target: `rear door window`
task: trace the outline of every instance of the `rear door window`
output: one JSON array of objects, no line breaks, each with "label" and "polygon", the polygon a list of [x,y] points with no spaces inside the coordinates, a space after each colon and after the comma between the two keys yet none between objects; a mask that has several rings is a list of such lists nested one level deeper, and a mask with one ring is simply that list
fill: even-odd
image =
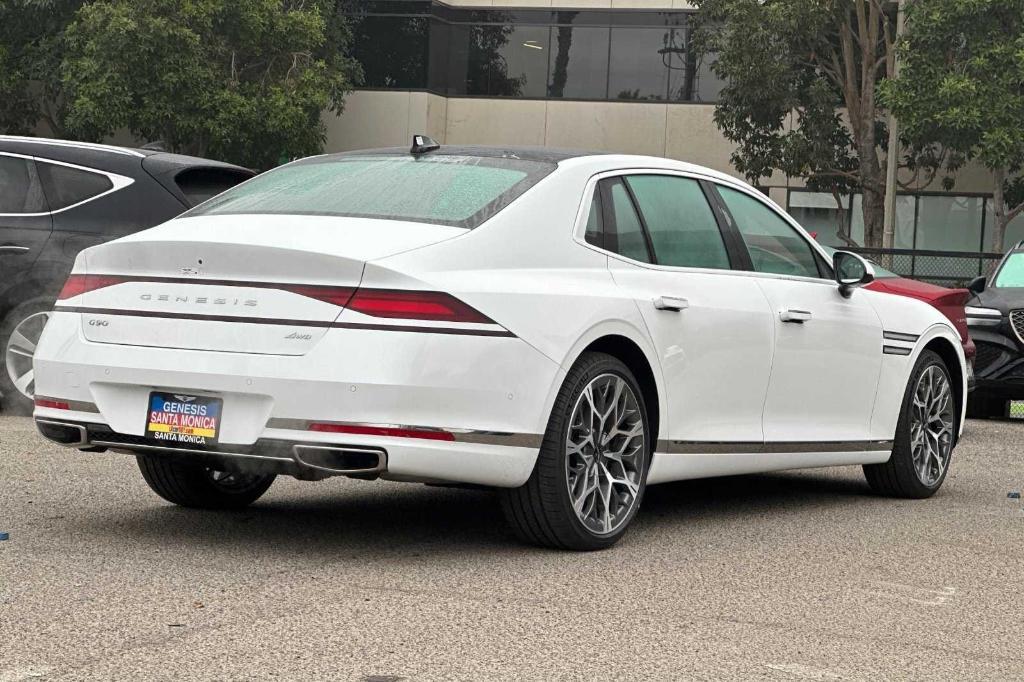
[{"label": "rear door window", "polygon": [[29,158],[0,155],[0,214],[22,214],[45,213],[48,209],[35,163]]},{"label": "rear door window", "polygon": [[686,177],[646,174],[628,176],[626,180],[635,197],[647,228],[658,264],[671,266],[722,269],[730,269],[729,256],[715,217],[698,181]]},{"label": "rear door window", "polygon": [[40,159],[37,164],[39,175],[51,210],[56,211],[84,202],[108,191],[113,187],[111,180],[104,174],[44,161]]}]

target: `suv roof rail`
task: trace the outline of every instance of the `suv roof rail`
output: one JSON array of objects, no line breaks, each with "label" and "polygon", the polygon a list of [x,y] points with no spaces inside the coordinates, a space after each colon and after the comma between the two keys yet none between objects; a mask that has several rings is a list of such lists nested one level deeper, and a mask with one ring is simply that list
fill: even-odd
[{"label": "suv roof rail", "polygon": [[146,155],[134,149],[103,144],[37,137],[8,135],[0,135],[0,141],[6,140],[76,148],[89,149],[139,157],[143,159]]}]

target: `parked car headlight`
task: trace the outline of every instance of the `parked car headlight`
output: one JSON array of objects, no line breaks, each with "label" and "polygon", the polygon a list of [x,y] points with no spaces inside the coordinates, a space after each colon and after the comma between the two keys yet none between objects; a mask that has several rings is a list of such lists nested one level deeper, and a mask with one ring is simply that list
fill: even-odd
[{"label": "parked car headlight", "polygon": [[966,306],[965,310],[967,325],[970,327],[985,327],[998,326],[1002,320],[1002,314],[1000,310],[991,308]]}]

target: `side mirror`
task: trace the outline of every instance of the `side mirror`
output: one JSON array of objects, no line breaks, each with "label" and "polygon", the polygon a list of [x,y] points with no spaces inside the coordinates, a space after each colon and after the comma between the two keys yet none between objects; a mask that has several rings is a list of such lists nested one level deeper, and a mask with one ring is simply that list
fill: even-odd
[{"label": "side mirror", "polygon": [[978,276],[971,280],[970,281],[967,286],[968,290],[975,294],[980,294],[986,290],[987,286],[987,280],[985,276]]},{"label": "side mirror", "polygon": [[874,270],[871,264],[859,255],[851,252],[843,251],[836,251],[833,256],[833,266],[840,293],[845,297],[849,297],[855,288],[871,283],[875,278]]}]

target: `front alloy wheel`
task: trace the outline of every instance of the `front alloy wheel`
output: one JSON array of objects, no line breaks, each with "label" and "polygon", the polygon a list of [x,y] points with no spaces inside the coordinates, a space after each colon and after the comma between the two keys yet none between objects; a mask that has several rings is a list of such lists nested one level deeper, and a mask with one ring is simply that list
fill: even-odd
[{"label": "front alloy wheel", "polygon": [[503,510],[510,525],[521,539],[536,544],[563,549],[590,550],[605,548],[613,544],[624,534],[641,503],[646,483],[652,440],[644,397],[630,369],[615,357],[602,353],[584,353],[568,373],[555,402],[538,458],[529,480],[519,488],[500,491]]},{"label": "front alloy wheel", "polygon": [[911,373],[896,430],[892,454],[887,462],[863,466],[864,472],[870,487],[879,494],[908,498],[927,498],[934,494],[941,486],[948,472],[956,437],[959,415],[956,397],[948,368],[940,356],[930,350],[925,350],[920,355]]},{"label": "front alloy wheel", "polygon": [[935,486],[944,476],[950,459],[955,421],[950,383],[944,371],[938,365],[930,365],[920,376],[914,395],[911,412],[911,438],[914,468],[920,482],[929,488]]}]

